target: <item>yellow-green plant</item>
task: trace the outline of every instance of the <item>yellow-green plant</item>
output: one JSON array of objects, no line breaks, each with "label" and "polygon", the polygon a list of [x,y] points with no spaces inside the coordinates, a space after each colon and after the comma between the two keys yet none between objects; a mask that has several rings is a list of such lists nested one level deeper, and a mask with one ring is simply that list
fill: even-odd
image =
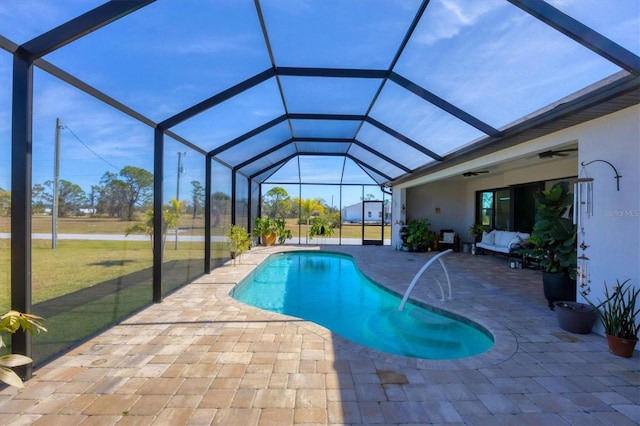
[{"label": "yellow-green plant", "polygon": [[[163,206],[163,217],[162,248],[164,249],[166,238],[167,229],[177,229],[180,216],[180,203],[175,199],[170,199],[168,205]],[[151,241],[152,249],[154,245],[153,237],[154,233],[154,213],[152,209],[145,212],[145,220],[130,227],[125,230],[125,235],[127,236],[132,233],[144,233],[148,235]]]},{"label": "yellow-green plant", "polygon": [[[0,333],[5,333],[12,334],[21,329],[34,335],[34,332],[47,331],[40,323],[41,317],[35,315],[22,313],[11,309],[0,318]],[[8,385],[23,388],[24,384],[20,377],[11,368],[29,364],[33,362],[31,358],[18,354],[8,354],[0,357],[0,380]],[[4,340],[4,336],[0,336],[0,348],[6,347]]]},{"label": "yellow-green plant", "polygon": [[237,225],[232,225],[229,229],[225,234],[228,240],[229,249],[232,254],[232,257],[240,256],[241,254],[249,249],[251,245],[251,237],[244,227]]}]

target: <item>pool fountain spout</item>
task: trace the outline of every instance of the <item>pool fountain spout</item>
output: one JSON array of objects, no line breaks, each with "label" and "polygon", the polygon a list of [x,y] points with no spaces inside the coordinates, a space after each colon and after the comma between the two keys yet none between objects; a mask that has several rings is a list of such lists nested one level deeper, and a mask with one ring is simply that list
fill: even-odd
[{"label": "pool fountain spout", "polygon": [[[452,299],[452,294],[451,285],[447,269],[442,259],[443,256],[453,251],[452,249],[448,249],[442,252],[441,252],[434,256],[426,262],[424,266],[420,269],[411,282],[405,293],[401,302],[398,310],[401,311],[403,310],[406,303],[410,294],[418,280],[427,269],[437,260],[439,261],[444,271],[447,280],[448,290],[449,294],[448,299]],[[443,287],[439,280],[435,279],[436,283],[439,285],[441,293],[441,300],[446,301]]]}]

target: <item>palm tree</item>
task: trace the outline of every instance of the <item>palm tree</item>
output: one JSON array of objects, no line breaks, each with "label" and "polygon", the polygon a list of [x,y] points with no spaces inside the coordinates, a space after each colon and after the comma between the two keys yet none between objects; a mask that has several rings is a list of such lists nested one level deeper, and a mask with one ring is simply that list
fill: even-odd
[{"label": "palm tree", "polygon": [[323,214],[324,210],[323,201],[321,198],[309,198],[305,199],[298,199],[300,206],[300,210],[301,220],[306,222],[306,240],[308,243],[309,237],[309,230],[310,218],[313,216]]},{"label": "palm tree", "polygon": [[[162,250],[164,250],[166,239],[166,233],[168,229],[175,229],[177,234],[177,229],[180,217],[180,203],[175,199],[170,199],[168,205],[163,206],[162,216],[163,214],[162,246]],[[154,246],[154,211],[151,209],[145,212],[145,220],[130,227],[125,230],[125,236],[138,232],[147,234],[150,239],[152,250]]]}]

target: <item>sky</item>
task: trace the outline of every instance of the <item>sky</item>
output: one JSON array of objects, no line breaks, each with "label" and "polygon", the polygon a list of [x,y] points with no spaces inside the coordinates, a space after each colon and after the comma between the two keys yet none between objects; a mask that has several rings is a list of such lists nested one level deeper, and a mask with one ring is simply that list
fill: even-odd
[{"label": "sky", "polygon": [[[393,70],[497,129],[553,102],[619,71],[618,67],[528,15],[504,0],[432,0]],[[45,59],[158,123],[189,107],[271,67],[253,0],[160,0],[49,54]],[[277,66],[388,69],[420,2],[414,0],[262,0],[261,5]],[[62,120],[60,177],[78,184],[88,193],[107,171],[115,173],[128,164],[153,171],[153,130],[38,69],[34,72],[33,183],[52,179],[56,117]],[[392,83],[387,82],[369,116],[400,132],[440,155],[445,155],[485,134]],[[285,110],[277,83],[273,78],[177,126],[172,131],[209,151],[283,114]],[[365,114],[381,82],[373,79],[281,77],[282,90],[290,113],[324,113]],[[18,45],[102,3],[94,0],[7,0],[0,2],[0,34]],[[549,3],[588,25],[635,54],[640,54],[640,3],[636,0],[554,0]],[[398,149],[399,141],[371,125],[348,122],[294,120],[290,123],[296,137],[322,136],[331,138],[354,137],[406,166],[414,169],[432,160],[425,154],[411,148]],[[165,158],[165,199],[175,197],[178,175],[177,161],[181,158],[181,199],[190,192],[192,180],[205,181],[202,155],[166,137]],[[0,188],[10,188],[11,54],[0,52]],[[223,161],[234,164],[292,136],[286,122],[219,155]],[[336,157],[301,157],[302,173],[312,181],[339,182],[344,159]],[[297,160],[274,173],[273,180],[288,182],[297,177]],[[252,173],[294,151],[290,145],[259,160]],[[348,159],[346,179],[358,183],[372,181]],[[336,198],[333,189],[309,187],[309,197]],[[377,161],[378,171],[393,176],[403,173],[397,167]],[[229,176],[216,176],[213,183],[222,189],[229,186]],[[350,148],[365,161],[376,161],[366,150]],[[342,204],[359,201],[356,193]],[[304,145],[307,150],[323,148]]]}]

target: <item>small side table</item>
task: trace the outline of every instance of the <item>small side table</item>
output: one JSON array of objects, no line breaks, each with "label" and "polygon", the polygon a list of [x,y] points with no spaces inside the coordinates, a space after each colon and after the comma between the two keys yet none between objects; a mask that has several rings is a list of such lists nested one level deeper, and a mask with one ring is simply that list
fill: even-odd
[{"label": "small side table", "polygon": [[526,254],[519,249],[514,249],[509,252],[508,259],[508,264],[511,269],[522,269],[525,265],[525,260]]},{"label": "small side table", "polygon": [[516,249],[509,252],[509,267],[512,268],[521,269],[525,268],[530,269],[541,269],[540,262],[542,259],[539,257],[533,256],[529,256],[526,250],[520,249]]}]

